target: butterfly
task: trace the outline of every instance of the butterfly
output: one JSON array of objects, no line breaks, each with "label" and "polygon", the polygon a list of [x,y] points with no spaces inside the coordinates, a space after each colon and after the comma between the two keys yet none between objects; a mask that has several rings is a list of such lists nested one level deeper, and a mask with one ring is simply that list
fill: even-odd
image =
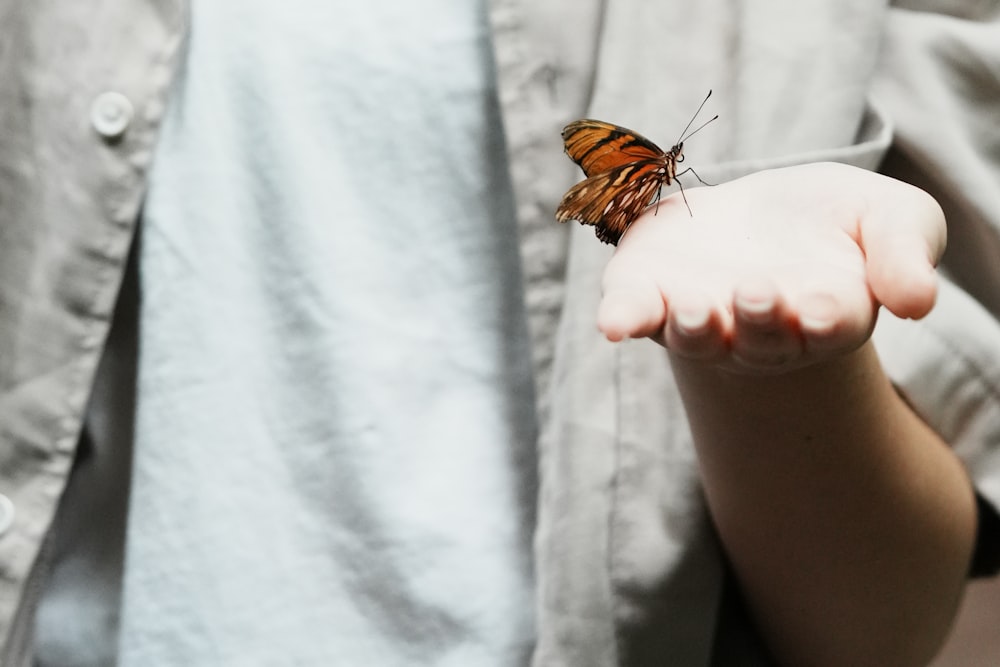
[{"label": "butterfly", "polygon": [[677,165],[684,161],[683,142],[719,116],[715,116],[690,133],[685,135],[711,95],[710,91],[670,151],[665,151],[635,131],[599,120],[585,119],[574,121],[562,130],[566,154],[582,168],[587,178],[567,191],[556,211],[556,219],[560,222],[575,220],[594,226],[597,239],[616,246],[625,231],[654,200],[658,203],[662,187],[676,181],[680,187],[678,177],[690,171],[701,182],[707,184],[690,167],[677,174]]}]

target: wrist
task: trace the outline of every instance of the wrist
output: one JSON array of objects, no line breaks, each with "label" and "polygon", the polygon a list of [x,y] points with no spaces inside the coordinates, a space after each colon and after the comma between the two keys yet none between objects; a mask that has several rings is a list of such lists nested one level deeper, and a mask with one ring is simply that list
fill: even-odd
[{"label": "wrist", "polygon": [[856,419],[858,411],[869,412],[882,406],[887,399],[895,399],[895,393],[881,366],[873,343],[869,340],[855,350],[804,366],[795,367],[788,370],[756,373],[690,360],[671,353],[670,360],[674,375],[689,412],[709,415],[722,413],[770,416],[780,413],[782,419],[794,419],[793,414],[799,414],[807,421],[817,418],[817,411],[832,419],[836,413],[850,412]]}]

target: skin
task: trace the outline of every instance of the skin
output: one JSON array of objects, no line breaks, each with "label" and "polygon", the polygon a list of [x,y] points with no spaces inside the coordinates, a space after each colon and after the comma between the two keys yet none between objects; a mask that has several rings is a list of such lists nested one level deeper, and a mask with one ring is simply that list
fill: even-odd
[{"label": "skin", "polygon": [[945,223],[939,205],[922,190],[877,174],[839,164],[816,164],[758,173],[717,187],[686,189],[693,217],[677,195],[666,199],[630,226],[605,271],[598,325],[611,341],[647,336],[665,346],[689,417],[711,514],[758,627],[777,659],[786,666],[925,666],[942,644],[959,604],[975,539],[975,508],[972,488],[963,466],[943,441],[916,416],[886,378],[870,336],[880,306],[904,318],[920,318],[931,310],[936,296],[935,266],[945,247]]}]

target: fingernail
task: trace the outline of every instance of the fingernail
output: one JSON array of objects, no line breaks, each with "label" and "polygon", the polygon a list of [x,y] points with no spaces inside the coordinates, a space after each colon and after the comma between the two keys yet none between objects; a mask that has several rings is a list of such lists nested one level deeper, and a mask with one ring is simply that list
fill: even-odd
[{"label": "fingernail", "polygon": [[749,298],[744,295],[738,295],[735,304],[741,318],[752,323],[766,323],[772,321],[775,302],[773,298]]},{"label": "fingernail", "polygon": [[829,332],[834,328],[835,324],[834,320],[822,317],[816,317],[805,314],[800,314],[799,319],[800,328],[813,334],[821,334]]},{"label": "fingernail", "polygon": [[829,332],[837,326],[837,314],[836,303],[831,297],[821,294],[811,294],[801,299],[799,305],[799,324],[801,329],[813,334],[824,334]]},{"label": "fingernail", "polygon": [[677,309],[674,314],[675,327],[682,333],[689,334],[694,334],[702,332],[708,325],[710,318],[710,313],[708,309],[704,308],[688,308]]}]

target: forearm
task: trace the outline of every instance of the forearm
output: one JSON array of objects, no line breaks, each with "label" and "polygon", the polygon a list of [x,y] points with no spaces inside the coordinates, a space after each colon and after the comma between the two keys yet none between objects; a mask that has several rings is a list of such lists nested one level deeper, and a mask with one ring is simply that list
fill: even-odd
[{"label": "forearm", "polygon": [[975,536],[975,512],[971,486],[961,465],[949,449],[899,398],[882,371],[870,341],[854,353],[778,376],[739,375],[675,357],[671,359],[692,428],[710,508],[722,540],[758,625],[775,654],[788,665],[924,665],[943,639],[959,601]]}]

